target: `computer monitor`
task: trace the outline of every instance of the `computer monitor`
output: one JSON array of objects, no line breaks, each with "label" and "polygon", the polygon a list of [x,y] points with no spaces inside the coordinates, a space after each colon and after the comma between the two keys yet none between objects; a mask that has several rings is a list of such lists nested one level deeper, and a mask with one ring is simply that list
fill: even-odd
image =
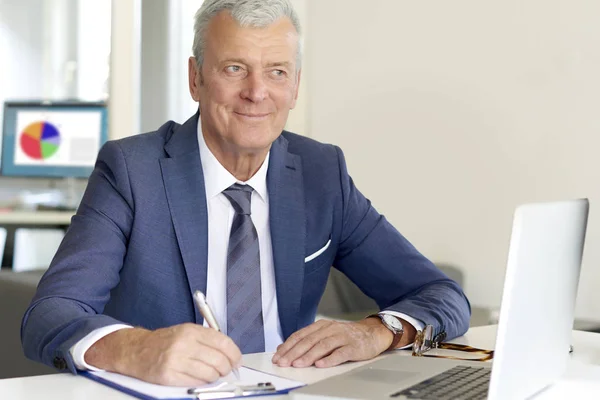
[{"label": "computer monitor", "polygon": [[108,139],[108,125],[106,104],[102,102],[53,102],[35,101],[21,102],[5,102],[2,142],[1,174],[5,176],[87,178],[91,174],[100,148]]}]

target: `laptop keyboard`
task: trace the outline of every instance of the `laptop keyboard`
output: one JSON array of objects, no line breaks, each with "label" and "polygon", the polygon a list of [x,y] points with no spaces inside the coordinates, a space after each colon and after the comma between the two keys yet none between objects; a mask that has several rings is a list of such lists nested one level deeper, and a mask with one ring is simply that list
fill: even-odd
[{"label": "laptop keyboard", "polygon": [[444,372],[403,390],[389,396],[393,398],[403,396],[408,399],[431,400],[470,400],[487,399],[491,369],[485,368],[462,366],[457,366]]}]

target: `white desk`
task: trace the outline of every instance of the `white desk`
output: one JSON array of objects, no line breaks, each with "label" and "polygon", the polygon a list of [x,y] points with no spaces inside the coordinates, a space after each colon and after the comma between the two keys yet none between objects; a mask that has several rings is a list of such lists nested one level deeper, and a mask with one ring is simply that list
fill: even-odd
[{"label": "white desk", "polygon": [[2,211],[0,214],[0,225],[12,224],[17,225],[70,225],[71,218],[74,214],[74,211]]},{"label": "white desk", "polygon": [[[77,400],[81,399],[94,400],[121,400],[132,399],[132,397],[85,378],[67,374],[59,374],[33,377],[0,380],[0,397],[10,399],[27,399],[38,398],[46,400]],[[567,376],[571,378],[600,382],[600,334],[578,331],[574,331],[573,340],[574,352],[570,361]],[[270,362],[271,354],[256,354],[244,356],[244,365],[278,375],[307,383],[312,383],[323,379],[355,368],[369,362],[351,363],[336,367],[327,369],[306,368],[302,369],[276,367]],[[466,335],[453,341],[457,343],[468,344],[472,346],[490,349],[494,348],[495,340],[496,326],[485,326],[470,329]],[[269,400],[284,399],[288,396],[267,396]],[[588,393],[591,398],[597,398],[598,393]],[[404,353],[409,356],[409,352]]]}]

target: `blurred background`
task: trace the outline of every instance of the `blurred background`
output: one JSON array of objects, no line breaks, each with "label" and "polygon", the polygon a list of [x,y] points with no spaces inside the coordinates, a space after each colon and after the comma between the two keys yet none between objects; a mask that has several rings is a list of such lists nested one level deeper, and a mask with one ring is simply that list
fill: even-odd
[{"label": "blurred background", "polygon": [[[287,122],[289,130],[342,147],[356,185],[417,248],[461,283],[474,307],[472,326],[495,322],[500,304],[514,208],[521,203],[587,197],[592,202],[576,314],[578,328],[596,330],[600,325],[600,218],[595,208],[600,196],[600,73],[600,2],[593,0],[546,0],[483,2],[477,0],[433,1],[386,0],[292,0],[303,22],[305,50],[299,103]],[[16,320],[39,280],[39,269],[46,268],[76,207],[91,169],[85,148],[72,145],[71,158],[53,165],[42,153],[35,165],[19,161],[26,148],[21,136],[42,125],[42,136],[35,140],[48,142],[51,153],[54,135],[60,135],[63,145],[77,136],[66,115],[96,115],[92,148],[106,141],[153,130],[169,119],[182,123],[197,110],[187,90],[187,59],[191,54],[194,15],[202,0],[0,0],[0,104],[0,124],[3,128],[2,161],[0,185],[0,244],[3,249],[0,295],[1,321]],[[343,277],[334,273],[319,311],[323,316],[335,318],[360,317],[374,306]],[[15,296],[24,298],[21,311],[14,301]],[[5,344],[19,339],[8,334]]]}]

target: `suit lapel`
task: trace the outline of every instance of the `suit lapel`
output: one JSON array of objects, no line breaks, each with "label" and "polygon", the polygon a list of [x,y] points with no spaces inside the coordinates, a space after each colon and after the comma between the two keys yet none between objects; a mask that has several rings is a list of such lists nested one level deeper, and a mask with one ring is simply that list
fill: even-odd
[{"label": "suit lapel", "polygon": [[297,330],[304,275],[304,254],[306,230],[303,181],[300,157],[287,152],[288,141],[281,135],[273,144],[271,149],[267,181],[269,194],[270,220],[276,289],[279,314],[284,340]]},{"label": "suit lapel", "polygon": [[[275,278],[280,321],[284,338],[288,337],[297,330],[304,275],[304,256],[306,229],[302,169],[300,157],[287,152],[288,141],[281,135],[273,144],[271,149],[267,182],[269,197],[269,207]],[[166,194],[189,285],[190,295],[197,289],[206,293],[208,241],[208,220],[204,180],[200,158],[197,137],[198,113],[175,132],[165,146],[165,150],[170,158],[161,159],[160,162]],[[203,319],[194,306],[196,323],[202,323]]]},{"label": "suit lapel", "polygon": [[[205,188],[197,138],[198,113],[178,129],[171,137],[165,146],[165,151],[171,157],[160,160],[161,169],[168,203],[189,284],[190,296],[197,289],[206,294],[208,241],[208,221]],[[196,307],[194,307],[196,322],[201,324],[203,320]]]}]

